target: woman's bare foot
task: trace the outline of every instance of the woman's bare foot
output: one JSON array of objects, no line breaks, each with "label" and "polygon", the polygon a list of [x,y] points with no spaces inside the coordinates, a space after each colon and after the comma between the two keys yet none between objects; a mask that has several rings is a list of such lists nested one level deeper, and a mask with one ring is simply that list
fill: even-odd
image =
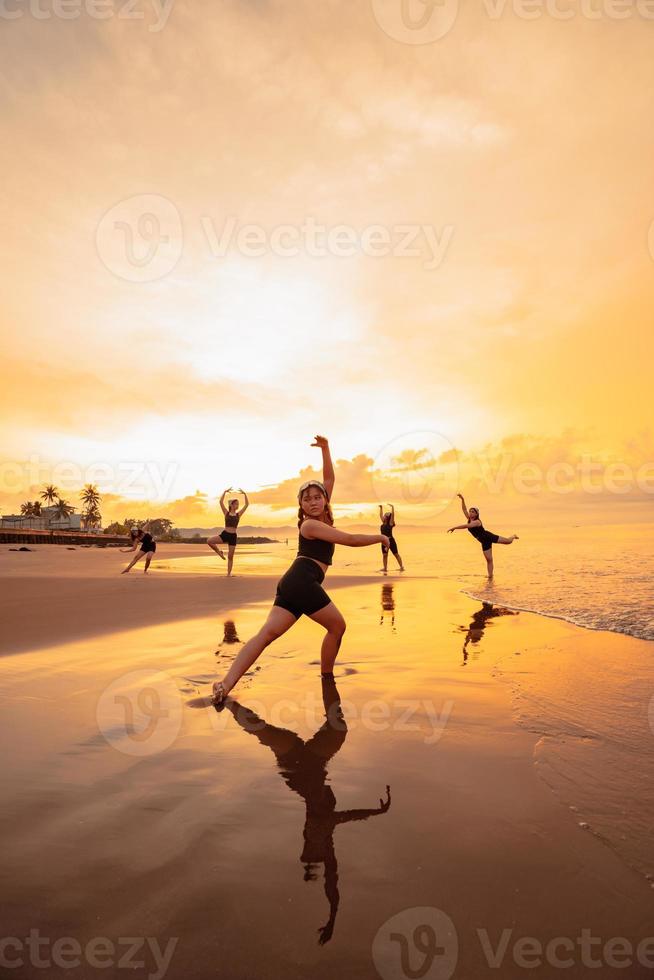
[{"label": "woman's bare foot", "polygon": [[227,694],[222,681],[215,681],[213,685],[212,701],[214,705],[222,704],[226,700]]}]

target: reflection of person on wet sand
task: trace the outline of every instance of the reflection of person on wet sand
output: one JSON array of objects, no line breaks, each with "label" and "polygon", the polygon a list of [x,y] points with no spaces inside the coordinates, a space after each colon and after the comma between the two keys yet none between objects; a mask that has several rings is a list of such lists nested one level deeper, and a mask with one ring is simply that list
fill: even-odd
[{"label": "reflection of person on wet sand", "polygon": [[393,592],[393,585],[388,583],[382,584],[381,601],[382,610],[380,620],[380,626],[383,625],[385,617],[385,613],[390,612],[391,628],[392,632],[395,632],[395,602]]},{"label": "reflection of person on wet sand", "polygon": [[319,943],[324,944],[332,938],[339,903],[338,870],[333,837],[335,828],[341,824],[385,813],[390,807],[390,787],[386,788],[386,801],[380,799],[379,807],[337,811],[335,794],[327,782],[327,764],[341,748],[347,736],[347,726],[340,709],[340,698],[332,675],[322,679],[322,690],[326,721],[318,731],[306,742],[295,733],[266,723],[251,710],[230,699],[225,706],[244,730],[254,735],[275,754],[280,773],[288,786],[305,800],[306,808],[303,851],[300,859],[305,868],[304,881],[316,880],[319,865],[324,864],[324,887],[330,910],[328,922],[319,929]]},{"label": "reflection of person on wet sand", "polygon": [[[496,607],[491,603],[487,602],[483,602],[481,608],[475,612],[469,625],[463,647],[463,665],[467,664],[468,656],[468,645],[479,643],[489,620],[500,616],[519,615],[515,611],[507,609],[503,607]],[[462,631],[467,627],[460,627]]]},{"label": "reflection of person on wet sand", "polygon": [[240,643],[241,641],[237,634],[237,628],[233,620],[228,620],[224,622],[224,632],[223,643],[228,644],[233,644]]}]

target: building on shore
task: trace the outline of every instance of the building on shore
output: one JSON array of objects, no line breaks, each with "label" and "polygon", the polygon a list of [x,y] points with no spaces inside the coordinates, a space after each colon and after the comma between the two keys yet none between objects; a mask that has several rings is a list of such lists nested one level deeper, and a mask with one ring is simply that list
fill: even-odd
[{"label": "building on shore", "polygon": [[87,531],[91,533],[101,533],[101,527],[82,527],[82,515],[74,512],[63,518],[57,511],[57,507],[42,507],[40,514],[36,516],[16,515],[8,515],[0,517],[0,527],[5,529],[24,530],[71,531]]}]

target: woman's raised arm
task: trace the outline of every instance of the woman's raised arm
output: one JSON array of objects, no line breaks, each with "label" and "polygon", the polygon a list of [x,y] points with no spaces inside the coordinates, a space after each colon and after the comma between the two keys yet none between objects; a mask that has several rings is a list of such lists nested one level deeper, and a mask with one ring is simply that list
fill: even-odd
[{"label": "woman's raised arm", "polygon": [[323,483],[327,492],[329,501],[331,501],[335,480],[335,474],[331,457],[329,445],[327,438],[323,436],[317,435],[312,446],[321,447],[323,463]]}]

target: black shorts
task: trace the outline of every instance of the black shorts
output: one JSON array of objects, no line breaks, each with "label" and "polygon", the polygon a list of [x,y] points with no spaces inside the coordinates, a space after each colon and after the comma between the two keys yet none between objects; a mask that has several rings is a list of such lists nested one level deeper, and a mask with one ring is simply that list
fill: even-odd
[{"label": "black shorts", "polygon": [[484,536],[480,541],[481,546],[484,551],[492,549],[492,545],[498,543],[499,539],[499,535],[490,532],[486,532]]},{"label": "black shorts", "polygon": [[235,547],[237,543],[237,534],[226,530],[223,530],[219,536],[222,541],[227,544],[231,546]]},{"label": "black shorts", "polygon": [[392,554],[397,556],[398,552],[398,547],[396,541],[392,535],[389,539],[389,548],[387,548],[382,544],[381,546],[382,550],[382,554],[386,554],[390,550]]},{"label": "black shorts", "polygon": [[146,554],[150,553],[154,554],[156,551],[156,542],[153,541],[148,545],[145,546],[140,549],[142,553]]},{"label": "black shorts", "polygon": [[325,576],[324,572],[316,562],[309,558],[297,557],[293,563],[278,583],[274,605],[285,609],[298,619],[304,614],[311,615],[328,605],[332,601],[321,585]]}]

